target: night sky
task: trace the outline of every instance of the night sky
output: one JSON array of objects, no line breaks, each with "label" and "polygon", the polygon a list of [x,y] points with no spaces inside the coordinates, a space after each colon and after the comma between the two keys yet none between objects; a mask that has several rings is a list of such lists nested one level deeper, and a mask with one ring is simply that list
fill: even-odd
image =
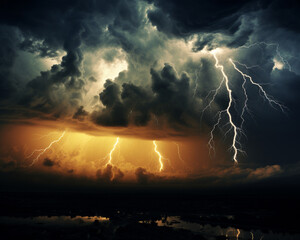
[{"label": "night sky", "polygon": [[300,34],[299,1],[285,0],[266,1],[262,0],[239,1],[147,0],[84,0],[67,0],[23,1],[5,0],[0,3],[0,170],[1,191],[29,189],[98,188],[116,186],[193,187],[209,189],[214,187],[223,188],[256,184],[272,186],[287,183],[299,184],[300,84]]}]

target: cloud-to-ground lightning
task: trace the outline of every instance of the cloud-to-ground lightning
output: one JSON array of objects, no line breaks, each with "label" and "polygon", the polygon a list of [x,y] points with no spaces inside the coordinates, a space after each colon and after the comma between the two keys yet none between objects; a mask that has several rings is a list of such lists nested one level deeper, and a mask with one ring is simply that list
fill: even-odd
[{"label": "cloud-to-ground lightning", "polygon": [[[211,152],[215,153],[214,142],[214,133],[218,127],[222,130],[221,122],[225,117],[228,121],[226,125],[229,125],[229,129],[225,133],[224,135],[227,136],[227,134],[232,133],[232,138],[230,148],[233,152],[232,158],[234,163],[238,163],[238,157],[239,153],[246,154],[242,149],[242,145],[240,141],[242,135],[245,135],[243,131],[243,127],[245,120],[245,116],[246,112],[251,115],[251,114],[248,108],[248,103],[249,97],[247,93],[247,89],[246,84],[250,84],[253,86],[257,87],[259,93],[262,98],[267,101],[270,106],[275,109],[279,109],[285,113],[286,107],[275,99],[265,91],[262,84],[255,81],[253,79],[250,75],[243,72],[238,66],[244,67],[248,70],[255,68],[262,68],[258,65],[256,65],[249,67],[246,64],[233,60],[230,57],[228,60],[236,71],[242,76],[243,81],[241,85],[242,91],[244,98],[242,108],[239,117],[241,119],[241,123],[237,124],[233,117],[231,112],[233,107],[235,107],[235,100],[233,97],[233,90],[230,86],[229,78],[224,69],[224,65],[220,64],[217,54],[221,49],[217,49],[207,52],[214,57],[215,63],[215,67],[220,71],[222,75],[222,79],[216,89],[210,91],[205,100],[210,97],[208,103],[203,109],[201,119],[204,112],[210,108],[215,101],[220,91],[224,88],[226,91],[228,99],[228,102],[225,109],[219,110],[216,115],[216,121],[211,130],[209,136],[208,146],[209,148],[209,152],[211,155]],[[263,44],[267,46],[276,46],[276,54],[284,64],[288,66],[291,72],[291,68],[288,62],[282,56],[279,51],[279,44],[270,44],[262,42],[246,46],[240,48],[250,48],[254,46],[259,46]]]},{"label": "cloud-to-ground lightning", "polygon": [[33,160],[31,164],[28,166],[30,167],[32,166],[37,162],[41,155],[42,155],[48,150],[52,147],[52,145],[59,142],[64,136],[66,131],[64,131],[59,138],[51,142],[46,148],[35,150],[26,158],[29,158],[35,154],[33,153],[40,152]]},{"label": "cloud-to-ground lightning", "polygon": [[231,149],[233,150],[233,161],[238,164],[237,156],[238,158],[238,152],[243,152],[243,151],[240,147],[241,145],[238,140],[238,135],[241,130],[234,122],[230,111],[232,106],[233,101],[232,91],[229,85],[229,79],[224,70],[224,66],[220,64],[216,54],[217,53],[212,51],[211,53],[213,56],[215,60],[215,67],[220,70],[221,74],[222,74],[223,78],[220,84],[217,89],[216,89],[212,99],[211,100],[206,108],[204,108],[204,111],[211,105],[217,95],[223,84],[225,85],[225,88],[228,94],[228,96],[229,100],[226,108],[218,112],[217,115],[218,119],[216,123],[214,124],[212,129],[210,133],[210,138],[208,143],[210,151],[210,153],[212,149],[214,152],[214,145],[213,147],[214,137],[214,132],[215,130],[219,125],[223,114],[227,115],[229,126],[230,124],[230,128],[229,130],[233,132],[233,136],[232,141],[230,148]]},{"label": "cloud-to-ground lightning", "polygon": [[162,171],[164,167],[162,159],[163,159],[163,157],[159,151],[158,152],[157,147],[156,140],[153,140],[154,147],[154,151],[155,151],[159,158],[160,159],[158,159],[160,164],[160,168],[159,171],[161,172]]},{"label": "cloud-to-ground lightning", "polygon": [[104,159],[108,158],[108,161],[105,166],[107,167],[108,165],[112,165],[112,155],[116,148],[119,142],[119,137],[117,137],[115,144],[114,143],[113,147],[109,153],[109,154],[104,157]]},{"label": "cloud-to-ground lightning", "polygon": [[177,147],[177,151],[178,157],[181,161],[182,162],[184,163],[184,161],[181,155],[180,151],[180,147],[178,143],[174,142],[173,142]]}]

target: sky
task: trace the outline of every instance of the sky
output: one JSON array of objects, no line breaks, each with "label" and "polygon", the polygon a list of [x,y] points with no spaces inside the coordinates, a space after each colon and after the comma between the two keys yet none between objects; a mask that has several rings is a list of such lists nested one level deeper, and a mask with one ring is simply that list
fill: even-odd
[{"label": "sky", "polygon": [[211,1],[175,0],[111,0],[17,1],[11,0],[0,2],[0,174],[2,190],[21,189],[24,183],[29,189],[40,186],[64,187],[73,183],[81,187],[138,186],[192,186],[204,188],[237,186],[256,183],[298,182],[300,164],[298,152],[300,89],[300,22],[298,15],[300,3],[290,0]]}]

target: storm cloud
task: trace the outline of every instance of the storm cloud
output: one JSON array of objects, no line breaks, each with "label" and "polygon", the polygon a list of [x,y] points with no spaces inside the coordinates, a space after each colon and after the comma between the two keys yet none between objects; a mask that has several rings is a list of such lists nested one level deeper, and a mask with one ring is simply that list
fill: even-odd
[{"label": "storm cloud", "polygon": [[143,126],[148,124],[152,117],[158,117],[166,118],[169,125],[178,126],[189,126],[191,121],[197,122],[200,116],[196,109],[193,109],[192,90],[190,86],[190,78],[188,74],[184,72],[179,76],[172,65],[166,63],[161,70],[150,69],[151,79],[151,90],[141,86],[137,86],[131,83],[123,83],[122,86],[108,79],[104,85],[104,89],[100,94],[100,99],[105,108],[99,112],[95,112],[91,115],[93,119],[97,124],[115,126],[126,126],[130,123],[139,126]]},{"label": "storm cloud", "polygon": [[[142,127],[148,127],[150,132],[158,129],[177,136],[186,136],[195,135],[208,138],[217,119],[216,114],[228,104],[228,94],[222,89],[208,109],[210,100],[223,77],[215,65],[215,60],[210,51],[220,49],[224,52],[217,52],[221,63],[229,77],[235,103],[231,110],[233,119],[239,126],[242,121],[240,116],[243,106],[244,98],[241,75],[234,70],[228,59],[231,58],[240,62],[239,68],[253,77],[255,81],[261,83],[268,94],[288,107],[287,116],[271,106],[261,98],[261,92],[253,86],[247,85],[249,99],[248,104],[249,112],[245,113],[244,135],[239,139],[245,147],[248,157],[254,165],[274,165],[284,163],[294,163],[298,162],[297,141],[300,131],[299,125],[299,95],[300,63],[297,54],[300,50],[300,23],[297,17],[300,9],[298,1],[289,0],[213,1],[130,0],[96,1],[32,1],[5,1],[0,4],[0,100],[2,122],[12,121],[16,119],[41,119],[55,121],[73,121],[79,124],[94,124],[95,126],[133,128],[138,132]],[[230,147],[230,137],[221,131],[228,132],[227,119],[222,119],[221,124],[225,129],[216,129],[217,137],[226,147]],[[113,169],[107,169],[98,171],[98,178],[111,180]],[[137,178],[142,181],[149,181],[146,172],[140,168],[137,172]],[[122,171],[115,176],[122,177]]]}]

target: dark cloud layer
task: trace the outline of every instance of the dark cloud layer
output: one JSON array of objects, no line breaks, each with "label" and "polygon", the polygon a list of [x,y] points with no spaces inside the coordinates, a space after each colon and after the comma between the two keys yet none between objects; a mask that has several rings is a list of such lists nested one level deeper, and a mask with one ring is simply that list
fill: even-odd
[{"label": "dark cloud layer", "polygon": [[[265,0],[239,1],[232,0],[230,1],[222,1],[220,0],[196,2],[192,0],[184,1],[147,0],[155,5],[158,8],[148,11],[148,16],[152,23],[160,31],[172,36],[187,38],[192,34],[201,34],[195,47],[195,50],[200,50],[207,45],[211,48],[223,46],[235,47],[244,45],[249,39],[252,32],[258,27],[266,27],[274,29],[282,28],[297,32],[299,32],[300,20],[296,17],[299,9],[299,1],[293,0],[284,1],[280,0],[273,1]],[[224,36],[220,40],[217,35],[220,33]]]},{"label": "dark cloud layer", "polygon": [[191,0],[183,1],[177,0],[179,1],[148,0],[158,7],[156,9],[148,12],[149,18],[155,26],[157,26],[158,30],[177,36],[187,36],[194,33],[205,32],[211,32],[220,31],[232,33],[237,30],[237,21],[239,21],[239,17],[247,11],[257,9],[257,5],[260,1],[239,1],[235,0],[227,1],[218,0],[208,1],[195,1]]},{"label": "dark cloud layer", "polygon": [[12,78],[10,71],[11,68],[14,62],[16,55],[16,48],[15,43],[17,39],[17,34],[15,29],[7,27],[8,26],[0,26],[0,81],[0,99],[5,99],[9,98],[16,89],[16,83]]}]

